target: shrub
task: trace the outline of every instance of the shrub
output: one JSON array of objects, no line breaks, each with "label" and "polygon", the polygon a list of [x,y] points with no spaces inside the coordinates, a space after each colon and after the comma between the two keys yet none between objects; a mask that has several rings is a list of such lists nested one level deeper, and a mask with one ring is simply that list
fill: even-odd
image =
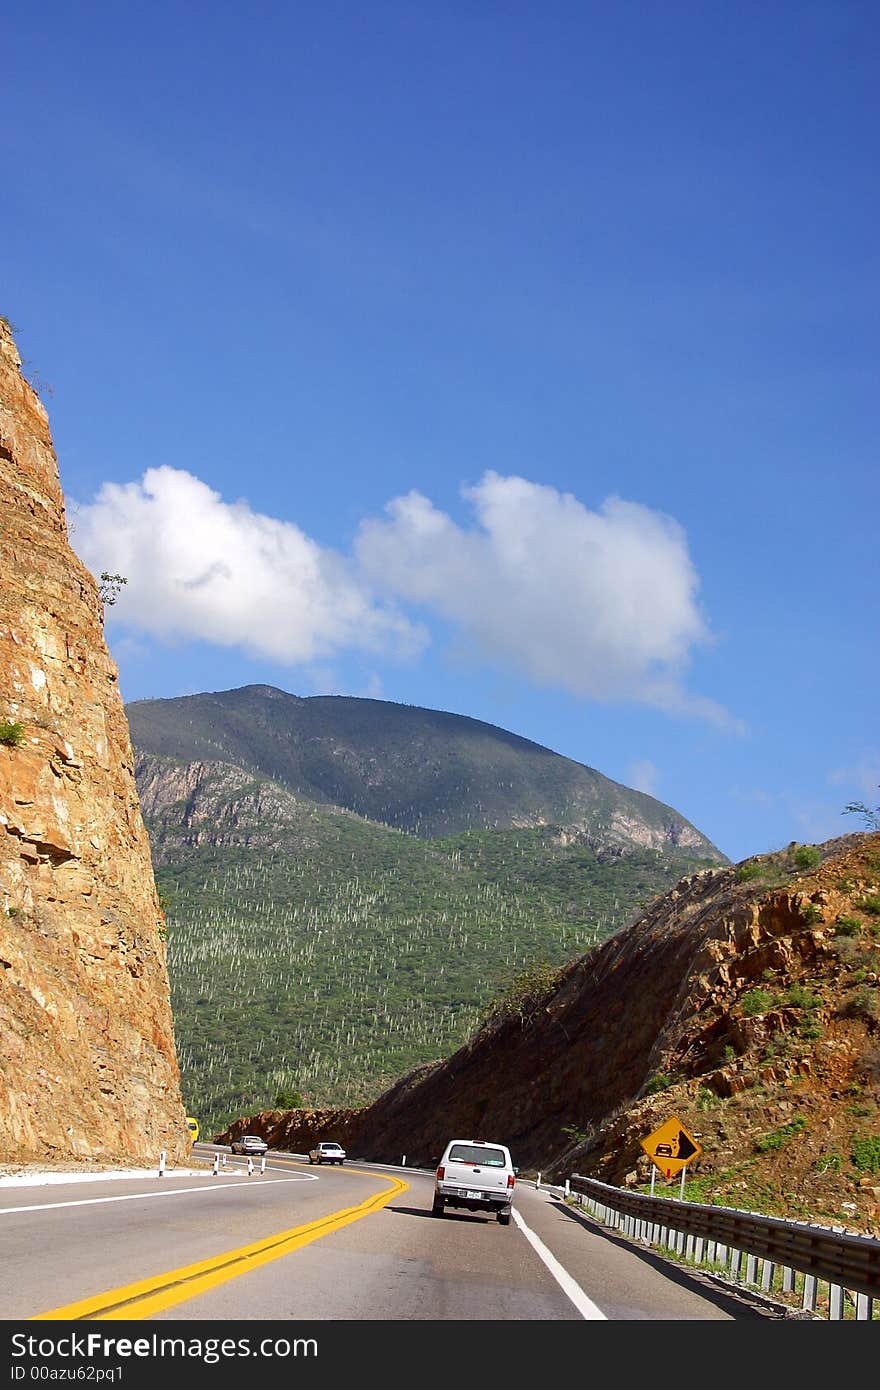
[{"label": "shrub", "polygon": [[839,1011],[843,1017],[860,1018],[868,1022],[875,1021],[880,1015],[880,1006],[876,992],[867,986],[862,984],[847,995],[842,1004]]},{"label": "shrub", "polygon": [[802,983],[796,982],[790,985],[783,996],[786,1003],[794,1007],[811,1010],[817,1008],[822,1002],[821,997],[808,989]]},{"label": "shrub", "polygon": [[864,1101],[858,1101],[846,1107],[847,1113],[851,1114],[859,1118],[866,1118],[874,1113],[876,1107],[871,1103],[866,1104]]},{"label": "shrub", "polygon": [[873,1173],[880,1171],[880,1135],[872,1135],[865,1138],[854,1140],[850,1156],[853,1164],[858,1170]]},{"label": "shrub", "polygon": [[3,719],[0,723],[0,744],[12,747],[17,747],[24,741],[25,735],[23,726],[20,722]]},{"label": "shrub", "polygon": [[801,1026],[798,1031],[801,1038],[805,1040],[815,1040],[822,1036],[824,1030],[821,1024],[814,1022],[810,1022]]},{"label": "shrub", "polygon": [[793,855],[793,859],[796,866],[800,869],[808,869],[817,867],[821,861],[821,854],[818,848],[814,845],[801,845],[796,848]]},{"label": "shrub", "polygon": [[821,1174],[827,1171],[836,1172],[840,1170],[843,1161],[841,1155],[835,1151],[820,1157],[814,1162],[814,1168]]},{"label": "shrub", "polygon": [[802,918],[808,924],[822,920],[822,911],[816,903],[810,902],[802,909]]},{"label": "shrub", "polygon": [[834,928],[835,936],[839,936],[852,937],[858,935],[861,931],[861,924],[857,919],[846,916],[842,916],[837,919]]},{"label": "shrub", "polygon": [[573,1124],[568,1124],[563,1126],[561,1131],[574,1145],[583,1145],[589,1137],[590,1131],[581,1129]]},{"label": "shrub", "polygon": [[759,1015],[768,1011],[773,1002],[773,997],[767,990],[756,988],[746,993],[741,1000],[744,1014],[749,1017]]},{"label": "shrub", "polygon": [[297,1091],[286,1089],[280,1089],[277,1093],[274,1099],[274,1108],[281,1110],[290,1110],[302,1108],[304,1103],[302,1095]]},{"label": "shrub", "polygon": [[660,1091],[668,1091],[670,1086],[675,1086],[681,1080],[681,1076],[667,1076],[666,1072],[657,1072],[656,1076],[652,1076],[645,1088],[645,1095],[655,1095]]},{"label": "shrub", "polygon": [[523,1023],[535,1013],[543,1000],[557,984],[562,967],[555,967],[543,960],[522,971],[513,978],[502,995],[491,1003],[483,1015],[483,1024],[497,1021],[510,1016],[518,1016]]},{"label": "shrub", "polygon": [[771,1133],[757,1138],[754,1145],[757,1151],[762,1153],[777,1150],[783,1147],[790,1138],[807,1127],[807,1120],[802,1116],[798,1116],[790,1122]]},{"label": "shrub", "polygon": [[880,895],[876,894],[871,894],[864,897],[859,905],[863,911],[873,915],[880,916]]},{"label": "shrub", "polygon": [[762,863],[758,861],[751,861],[738,866],[736,874],[737,880],[743,882],[751,880],[760,876],[764,870]]}]

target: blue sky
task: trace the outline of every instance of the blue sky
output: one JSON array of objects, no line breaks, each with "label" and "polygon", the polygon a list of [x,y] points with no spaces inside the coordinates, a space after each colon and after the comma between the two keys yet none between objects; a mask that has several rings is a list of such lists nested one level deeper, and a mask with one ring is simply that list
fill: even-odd
[{"label": "blue sky", "polygon": [[128,578],[105,624],[126,701],[267,682],[300,695],[341,692],[454,711],[506,727],[675,806],[733,859],[863,828],[843,807],[880,801],[878,685],[880,9],[873,3],[441,3],[47,4],[12,4],[4,17],[2,299],[29,376],[48,407],[74,546],[90,568]]}]

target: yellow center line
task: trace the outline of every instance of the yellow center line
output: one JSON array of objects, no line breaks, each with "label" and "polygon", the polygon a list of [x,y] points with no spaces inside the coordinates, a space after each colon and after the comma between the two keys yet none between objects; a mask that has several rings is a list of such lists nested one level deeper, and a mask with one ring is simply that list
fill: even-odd
[{"label": "yellow center line", "polygon": [[217,1256],[37,1315],[29,1320],[83,1320],[144,1319],[281,1257],[381,1209],[395,1196],[407,1190],[409,1183],[381,1174],[383,1181],[390,1184],[390,1191],[375,1194],[357,1206],[343,1209],[313,1221]]}]

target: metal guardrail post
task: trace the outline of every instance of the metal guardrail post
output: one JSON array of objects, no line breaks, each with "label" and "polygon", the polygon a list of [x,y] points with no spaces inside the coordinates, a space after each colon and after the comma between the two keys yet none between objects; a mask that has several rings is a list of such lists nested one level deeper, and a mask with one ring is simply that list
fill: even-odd
[{"label": "metal guardrail post", "polygon": [[843,1291],[840,1285],[836,1284],[829,1284],[829,1309],[828,1316],[829,1320],[842,1320],[843,1316]]},{"label": "metal guardrail post", "polygon": [[814,1312],[816,1307],[817,1287],[817,1279],[812,1275],[805,1275],[804,1284],[802,1306],[805,1311]]}]

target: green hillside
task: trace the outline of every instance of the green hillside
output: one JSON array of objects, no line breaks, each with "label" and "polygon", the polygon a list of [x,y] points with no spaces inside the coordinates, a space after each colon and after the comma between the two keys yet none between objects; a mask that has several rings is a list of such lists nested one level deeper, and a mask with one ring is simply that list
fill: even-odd
[{"label": "green hillside", "polygon": [[[236,846],[178,854],[174,863],[157,865],[157,883],[167,902],[169,969],[184,1094],[191,1113],[199,1113],[206,1132],[220,1129],[233,1117],[272,1105],[279,1092],[299,1092],[310,1105],[366,1104],[412,1066],[447,1055],[464,1042],[493,998],[519,974],[541,962],[560,965],[623,925],[636,908],[698,865],[690,858],[662,861],[656,852],[605,856],[578,845],[561,846],[550,831],[476,832],[429,843],[311,806],[286,847],[277,840],[270,854]],[[314,847],[304,852],[303,841],[314,836]]]}]

